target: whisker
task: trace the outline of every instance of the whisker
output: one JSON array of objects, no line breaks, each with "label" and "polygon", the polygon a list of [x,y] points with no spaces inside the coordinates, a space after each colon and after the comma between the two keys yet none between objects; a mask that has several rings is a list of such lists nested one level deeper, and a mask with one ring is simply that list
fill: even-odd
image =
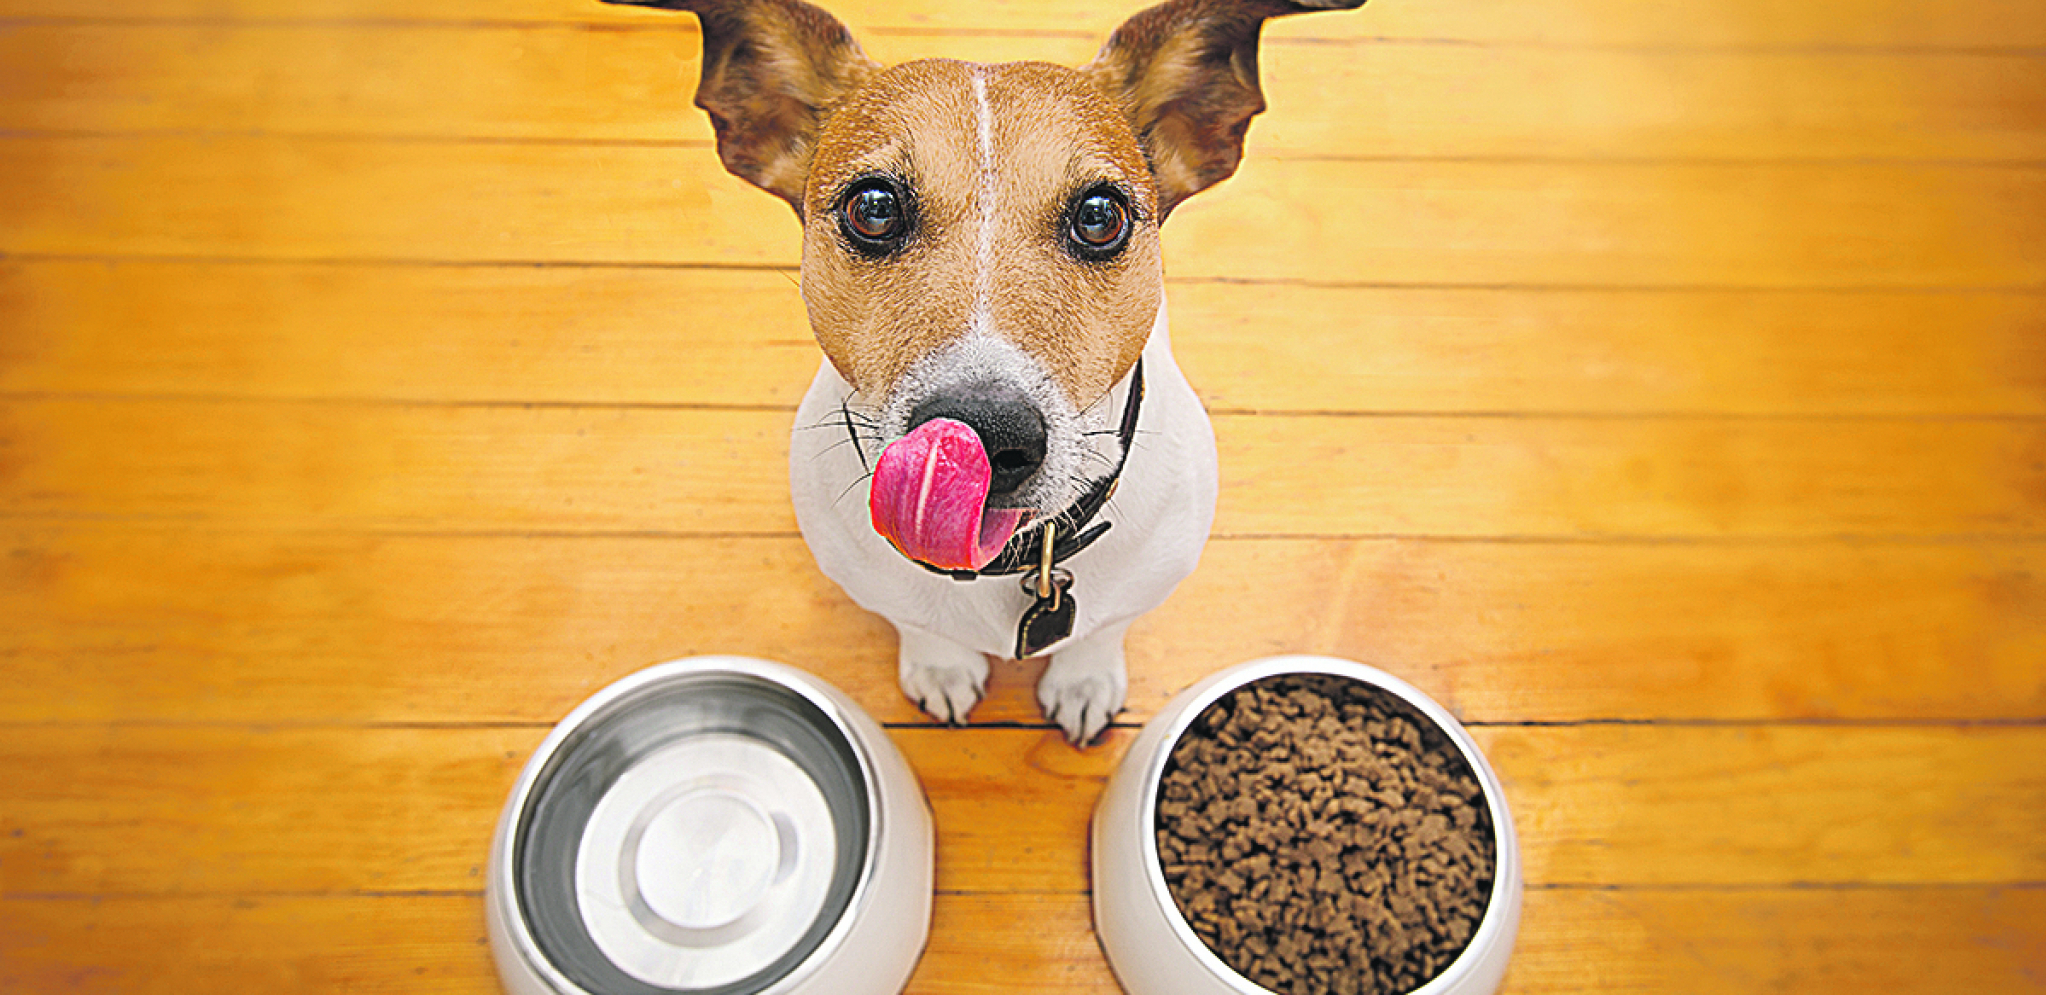
[{"label": "whisker", "polygon": [[1101,408],[1108,403],[1113,394],[1113,390],[1105,392],[1080,412],[1083,415],[1089,414]]},{"label": "whisker", "polygon": [[819,450],[814,456],[819,457],[832,453],[849,445],[858,445],[857,441],[849,438],[842,438]]},{"label": "whisker", "polygon": [[795,426],[797,431],[815,431],[824,430],[841,431],[845,428],[844,421],[834,416],[824,421],[812,424]]},{"label": "whisker", "polygon": [[849,418],[844,410],[830,414],[821,420],[809,424],[796,426],[800,430],[841,429],[850,423],[864,429],[878,433],[879,424],[855,413]]},{"label": "whisker", "polygon": [[832,421],[809,426],[802,426],[797,429],[803,431],[833,431],[851,435],[868,440],[877,440],[882,436],[878,428],[856,425],[833,419]]},{"label": "whisker", "polygon": [[844,425],[855,447],[863,468],[868,474],[872,473],[873,468],[869,465],[865,448],[861,441],[858,430],[854,422],[854,417],[849,404],[842,399],[840,407]]},{"label": "whisker", "polygon": [[809,428],[824,428],[838,426],[849,420],[866,428],[877,428],[879,424],[878,416],[857,410],[842,402],[838,411],[830,413],[820,420],[804,427]]},{"label": "whisker", "polygon": [[1094,451],[1090,449],[1082,449],[1081,454],[1085,457],[1089,457],[1099,462],[1103,465],[1111,469],[1115,468],[1117,464],[1115,460],[1111,459],[1103,454]]},{"label": "whisker", "polygon": [[833,501],[833,507],[840,503],[863,483],[872,479],[873,474],[869,472],[854,479]]},{"label": "whisker", "polygon": [[1163,434],[1157,431],[1141,429],[1133,433],[1130,441],[1127,447],[1129,451],[1134,452],[1140,448],[1148,448],[1143,445],[1151,439]]}]

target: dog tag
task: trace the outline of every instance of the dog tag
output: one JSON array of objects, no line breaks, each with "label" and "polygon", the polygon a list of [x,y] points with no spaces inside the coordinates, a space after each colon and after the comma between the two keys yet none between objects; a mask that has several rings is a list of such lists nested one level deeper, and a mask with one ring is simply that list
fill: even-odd
[{"label": "dog tag", "polygon": [[1068,637],[1073,631],[1076,615],[1076,603],[1070,592],[1073,577],[1059,570],[1054,576],[1052,592],[1047,596],[1040,596],[1025,612],[1019,625],[1015,657],[1021,659],[1036,656],[1052,645]]}]

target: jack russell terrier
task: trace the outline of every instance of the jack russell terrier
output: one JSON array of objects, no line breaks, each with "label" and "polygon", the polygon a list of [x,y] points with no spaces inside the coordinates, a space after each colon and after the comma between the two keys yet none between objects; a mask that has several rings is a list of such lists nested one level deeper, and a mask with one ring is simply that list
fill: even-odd
[{"label": "jack russell terrier", "polygon": [[1195,567],[1213,521],[1217,456],[1210,422],[1169,351],[1158,227],[1182,201],[1235,172],[1249,120],[1264,108],[1256,64],[1261,23],[1277,15],[1360,6],[1363,0],[1173,0],[1135,15],[1080,69],[1031,62],[989,65],[930,59],[884,68],[867,58],[837,19],[798,0],[610,0],[697,13],[702,25],[702,74],[695,102],[709,114],[726,169],[790,203],[804,225],[801,292],[825,360],[799,409],[789,463],[798,525],[824,573],[898,630],[901,688],[934,718],[962,723],[983,695],[989,657],[1051,656],[1036,691],[1045,715],[1078,744],[1094,740],[1125,702],[1124,635],[1134,618],[1156,607]]}]

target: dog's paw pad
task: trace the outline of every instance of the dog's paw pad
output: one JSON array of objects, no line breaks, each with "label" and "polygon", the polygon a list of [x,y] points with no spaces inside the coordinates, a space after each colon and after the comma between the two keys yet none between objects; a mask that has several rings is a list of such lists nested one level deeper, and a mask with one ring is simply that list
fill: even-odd
[{"label": "dog's paw pad", "polygon": [[1122,682],[1114,679],[1119,675],[1096,672],[1070,677],[1048,670],[1038,686],[1038,698],[1045,717],[1061,728],[1070,742],[1077,746],[1087,746],[1100,735],[1123,707],[1126,690]]},{"label": "dog's paw pad", "polygon": [[981,668],[961,667],[916,666],[905,667],[901,675],[901,686],[906,696],[932,717],[949,724],[964,724],[984,694],[986,672],[984,663]]}]

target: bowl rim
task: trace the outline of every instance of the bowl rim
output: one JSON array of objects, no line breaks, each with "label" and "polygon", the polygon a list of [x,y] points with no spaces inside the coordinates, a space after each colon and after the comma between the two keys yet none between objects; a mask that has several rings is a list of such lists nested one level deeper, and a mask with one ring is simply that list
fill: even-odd
[{"label": "bowl rim", "polygon": [[1180,911],[1165,880],[1157,843],[1157,798],[1163,772],[1176,744],[1191,726],[1216,701],[1243,686],[1273,677],[1295,674],[1325,675],[1354,679],[1395,695],[1432,721],[1458,749],[1478,779],[1493,820],[1495,871],[1486,911],[1463,950],[1433,978],[1405,995],[1440,995],[1461,984],[1465,976],[1479,970],[1484,951],[1496,943],[1509,918],[1505,906],[1518,886],[1517,841],[1501,783],[1468,732],[1448,711],[1409,682],[1371,665],[1344,659],[1312,655],[1285,655],[1258,659],[1223,669],[1193,686],[1170,706],[1181,709],[1165,728],[1156,750],[1148,757],[1138,787],[1142,863],[1147,885],[1173,936],[1201,966],[1240,995],[1280,995],[1247,978],[1220,958],[1192,929]]},{"label": "bowl rim", "polygon": [[503,860],[494,860],[487,882],[518,961],[551,990],[566,995],[594,995],[563,974],[540,949],[527,923],[518,891],[518,839],[542,773],[551,767],[562,746],[594,719],[639,695],[674,681],[709,676],[749,678],[777,686],[804,699],[828,719],[833,730],[848,743],[856,760],[870,818],[865,850],[855,888],[837,922],[801,962],[758,994],[768,995],[793,989],[808,981],[845,942],[859,916],[871,902],[877,863],[881,857],[886,817],[880,794],[880,776],[870,749],[839,701],[842,695],[801,670],[763,659],[729,655],[706,655],[671,660],[628,674],[592,694],[555,725],[527,760],[503,810],[495,844],[503,849]]}]

